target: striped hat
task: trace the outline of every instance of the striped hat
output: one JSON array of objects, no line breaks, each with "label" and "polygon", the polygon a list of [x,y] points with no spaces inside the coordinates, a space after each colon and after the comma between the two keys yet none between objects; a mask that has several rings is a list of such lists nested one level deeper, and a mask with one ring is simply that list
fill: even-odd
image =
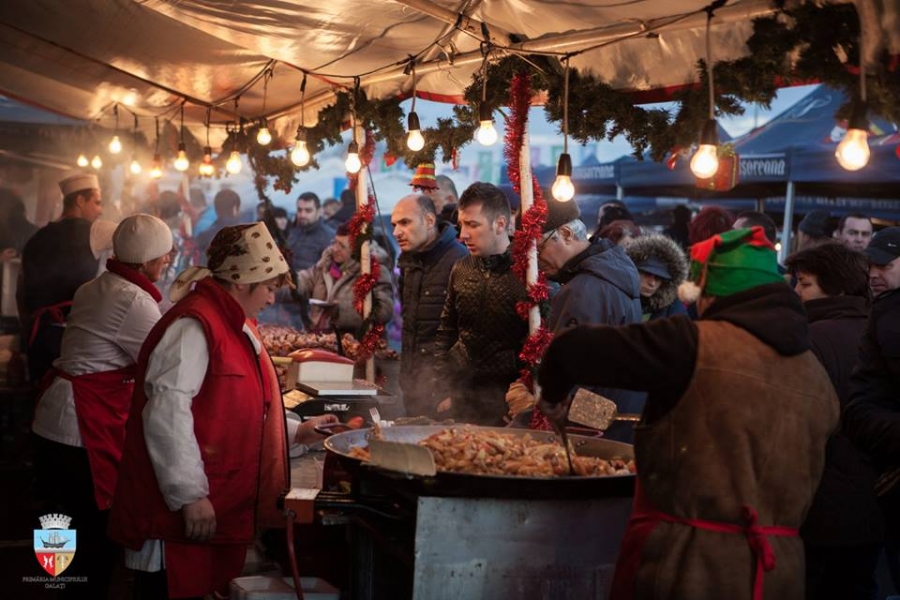
[{"label": "striped hat", "polygon": [[438,189],[435,176],[435,163],[422,163],[418,165],[410,184],[413,188],[423,190],[421,191],[434,190]]},{"label": "striped hat", "polygon": [[683,302],[690,303],[696,301],[700,295],[720,297],[729,296],[757,286],[785,281],[779,272],[775,248],[767,238],[761,225],[750,228],[729,230],[692,245],[690,249],[690,273],[687,281],[679,286],[678,295]]}]

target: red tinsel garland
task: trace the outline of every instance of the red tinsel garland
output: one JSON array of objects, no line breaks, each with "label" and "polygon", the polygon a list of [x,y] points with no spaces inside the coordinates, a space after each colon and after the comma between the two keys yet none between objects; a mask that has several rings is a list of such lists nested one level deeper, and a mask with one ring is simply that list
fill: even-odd
[{"label": "red tinsel garland", "polygon": [[380,276],[380,265],[376,258],[372,255],[371,260],[371,273],[361,273],[356,280],[354,284],[354,307],[361,316],[363,315],[363,304],[366,297],[374,288],[377,283]]},{"label": "red tinsel garland", "polygon": [[[371,273],[360,273],[353,285],[354,301],[354,308],[364,319],[363,327],[368,326],[361,340],[356,362],[363,363],[373,356],[380,340],[383,338],[385,330],[383,324],[373,324],[371,316],[366,320],[364,313],[364,302],[369,293],[373,291],[380,277],[381,267],[378,260],[371,254]],[[375,214],[375,198],[370,194],[368,203],[360,207],[348,222],[348,236],[350,245],[354,250],[354,257],[359,259],[360,250],[357,244],[372,239],[372,226]],[[361,159],[366,165],[371,160],[374,149],[374,137],[367,131],[366,145],[361,154]]]},{"label": "red tinsel garland", "polygon": [[[549,299],[549,288],[542,272],[535,284],[527,285],[528,251],[537,245],[542,235],[542,230],[547,218],[547,206],[536,177],[532,176],[533,204],[522,216],[520,226],[514,234],[512,254],[514,274],[527,286],[528,300],[517,303],[516,310],[520,317],[527,320],[530,310]],[[504,153],[508,166],[508,177],[515,192],[521,194],[520,157],[531,98],[530,78],[528,74],[521,73],[514,76],[511,83],[509,126],[507,126]],[[526,339],[519,357],[522,367],[520,371],[521,379],[528,388],[533,390],[533,373],[544,351],[552,338],[552,333],[543,325],[543,318],[540,327]],[[550,429],[549,421],[535,408],[529,426],[535,429]]]},{"label": "red tinsel garland", "polygon": [[[374,197],[370,194],[368,203],[366,205],[359,207],[348,222],[348,236],[351,249],[357,249],[357,240],[361,234],[364,226],[370,225],[374,222],[375,210],[375,202]],[[367,228],[365,239],[371,239],[371,235],[367,235],[371,228]]]}]

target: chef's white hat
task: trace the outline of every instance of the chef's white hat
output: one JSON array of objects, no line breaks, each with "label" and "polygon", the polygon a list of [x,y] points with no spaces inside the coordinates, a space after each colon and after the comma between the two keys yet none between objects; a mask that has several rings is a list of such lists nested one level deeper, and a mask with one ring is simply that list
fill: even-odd
[{"label": "chef's white hat", "polygon": [[78,173],[65,178],[58,183],[64,197],[76,192],[91,189],[100,189],[99,181],[96,175],[92,174]]},{"label": "chef's white hat", "polygon": [[173,246],[173,238],[170,228],[160,219],[154,216],[146,214],[138,214],[125,218],[120,222],[113,235],[113,251],[116,259],[122,262],[133,264],[142,264],[161,257],[169,253]]}]

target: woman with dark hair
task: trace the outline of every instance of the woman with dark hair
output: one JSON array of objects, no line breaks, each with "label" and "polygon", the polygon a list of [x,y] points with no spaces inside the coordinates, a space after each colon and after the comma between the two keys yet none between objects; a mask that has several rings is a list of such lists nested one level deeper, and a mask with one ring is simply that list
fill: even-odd
[{"label": "woman with dark hair", "polygon": [[689,245],[705,240],[715,235],[732,229],[734,222],[734,217],[726,210],[716,206],[708,206],[701,210],[688,225],[688,241]]},{"label": "woman with dark hair", "polygon": [[[877,589],[874,574],[884,534],[883,518],[873,490],[877,474],[875,469],[842,432],[838,431],[828,442],[823,477],[805,522],[800,530],[806,553],[806,598],[874,599]],[[826,369],[843,408],[849,400],[849,380],[858,360],[857,348],[865,328],[869,310],[868,267],[866,256],[839,243],[827,243],[794,253],[785,264],[797,281],[795,289],[808,313],[812,350]]]},{"label": "woman with dark hair", "polygon": [[597,237],[606,239],[617,245],[625,246],[633,239],[641,236],[641,229],[632,221],[619,219],[612,222],[606,225],[597,233]]}]

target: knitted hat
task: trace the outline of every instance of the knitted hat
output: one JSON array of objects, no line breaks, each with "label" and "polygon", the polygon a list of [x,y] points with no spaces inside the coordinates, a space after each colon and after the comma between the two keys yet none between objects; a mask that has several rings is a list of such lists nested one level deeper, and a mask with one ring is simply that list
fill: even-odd
[{"label": "knitted hat", "polygon": [[701,295],[721,297],[735,294],[757,286],[785,281],[778,270],[775,248],[766,237],[762,227],[756,226],[751,228],[729,230],[692,245],[690,249],[690,274],[688,280],[679,286],[678,296],[685,303],[695,302]]},{"label": "knitted hat", "polygon": [[169,253],[173,246],[173,238],[170,228],[159,218],[145,214],[137,214],[126,218],[120,222],[113,235],[113,249],[116,259],[122,262],[133,264],[142,264],[161,257]]},{"label": "knitted hat", "polygon": [[59,186],[64,197],[76,192],[91,189],[100,189],[98,177],[93,174],[77,173],[59,181]]},{"label": "knitted hat", "polygon": [[424,190],[436,190],[438,187],[435,176],[435,163],[422,163],[418,165],[410,184],[414,188]]},{"label": "knitted hat", "polygon": [[580,210],[576,203],[572,200],[563,202],[557,200],[551,196],[545,198],[547,206],[547,219],[542,229],[542,233],[546,233],[580,217]]},{"label": "knitted hat", "polygon": [[289,272],[289,267],[268,230],[262,222],[225,227],[219,231],[213,239],[207,252],[208,267],[191,267],[179,274],[169,292],[170,300],[177,302],[189,292],[192,283],[211,275],[229,282],[243,284],[260,283],[280,276],[285,282],[290,283],[284,276]]},{"label": "knitted hat", "polygon": [[826,210],[814,209],[805,215],[798,225],[798,230],[814,238],[822,238],[828,236],[828,224],[829,214]]}]

